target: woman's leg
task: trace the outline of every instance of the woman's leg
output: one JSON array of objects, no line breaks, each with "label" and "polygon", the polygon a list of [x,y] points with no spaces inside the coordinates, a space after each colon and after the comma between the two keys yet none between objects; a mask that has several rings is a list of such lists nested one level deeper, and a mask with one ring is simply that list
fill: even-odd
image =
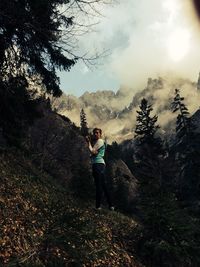
[{"label": "woman's leg", "polygon": [[107,202],[110,208],[111,207],[113,206],[112,203],[109,191],[108,190],[106,183],[105,167],[105,165],[103,164],[99,164],[100,172],[100,177],[101,175],[100,179],[102,191],[104,192]]},{"label": "woman's leg", "polygon": [[103,190],[102,185],[101,178],[101,174],[100,172],[97,164],[93,164],[92,168],[93,170],[93,175],[95,183],[96,189],[96,208],[99,208],[101,206],[101,202]]},{"label": "woman's leg", "polygon": [[114,206],[112,204],[111,198],[109,192],[107,188],[106,182],[105,169],[105,165],[100,163],[97,163],[92,165],[93,169],[92,167],[93,171],[93,176],[95,181],[96,189],[96,208],[99,208],[101,205],[101,201],[103,192],[104,192],[107,202],[109,206],[110,207]]},{"label": "woman's leg", "polygon": [[109,192],[107,188],[106,182],[105,179],[106,181],[105,176],[105,171],[103,175],[102,174],[102,179],[101,179],[103,191],[105,195],[107,202],[110,208],[111,207],[113,206],[112,203],[111,198]]}]

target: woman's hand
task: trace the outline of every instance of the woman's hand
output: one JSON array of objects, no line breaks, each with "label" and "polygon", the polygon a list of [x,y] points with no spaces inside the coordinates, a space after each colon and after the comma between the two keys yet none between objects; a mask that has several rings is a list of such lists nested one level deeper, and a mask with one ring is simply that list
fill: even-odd
[{"label": "woman's hand", "polygon": [[86,136],[85,139],[88,144],[90,141],[90,137],[88,136]]}]

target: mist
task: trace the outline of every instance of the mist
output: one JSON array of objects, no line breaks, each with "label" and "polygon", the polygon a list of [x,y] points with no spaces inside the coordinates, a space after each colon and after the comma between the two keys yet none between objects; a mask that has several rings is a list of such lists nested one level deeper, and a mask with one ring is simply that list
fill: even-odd
[{"label": "mist", "polygon": [[[114,90],[115,92],[122,86],[130,87],[135,91],[140,90],[145,86],[146,81],[149,77],[156,78],[160,76],[176,76],[180,78],[187,78],[195,82],[200,70],[200,21],[195,12],[192,0],[166,0],[162,1],[158,0],[118,0],[112,5],[100,6],[99,12],[103,15],[94,18],[94,22],[100,21],[91,30],[88,34],[79,37],[79,44],[80,54],[85,54],[89,57],[96,54],[96,52],[100,54],[106,51],[105,56],[99,57],[95,65],[91,66],[86,66],[83,62],[79,62],[71,72],[62,74],[61,79],[61,84],[65,93],[73,93],[79,97],[85,91],[93,92],[99,90]],[[91,24],[93,22],[91,17]]]},{"label": "mist", "polygon": [[[154,113],[158,115],[158,122],[161,127],[165,127],[169,122],[175,119],[176,115],[169,110],[163,108],[173,100],[175,87],[181,89],[181,94],[185,99],[185,103],[192,115],[199,107],[200,96],[196,88],[196,84],[200,70],[200,23],[191,0],[167,0],[163,1],[157,0],[124,0],[113,6],[107,6],[100,11],[104,16],[100,18],[100,22],[96,27],[96,31],[81,39],[81,47],[91,51],[109,49],[109,56],[103,59],[103,66],[99,68],[104,75],[114,75],[119,81],[125,92],[122,98],[98,99],[98,103],[102,104],[119,111],[128,106],[137,92],[142,92],[141,98],[152,95],[154,99]],[[90,128],[94,126],[102,127],[106,135],[112,140],[121,139],[123,134],[124,139],[133,133],[136,121],[136,113],[137,107],[124,118],[110,119],[107,121],[102,120],[95,115],[89,106],[85,108]],[[142,93],[147,84],[148,78],[158,79],[160,76],[163,80],[163,84],[161,88],[154,89],[150,92]],[[74,114],[67,114],[79,126],[79,115],[73,111],[67,111]],[[87,74],[93,75],[89,69],[87,69]],[[107,88],[110,89],[116,92],[116,88]],[[84,70],[82,76],[86,75]]]},{"label": "mist", "polygon": [[[188,0],[175,0],[161,1],[155,0],[149,1],[141,0],[139,3],[132,0],[127,2],[132,3],[133,14],[126,13],[129,17],[126,21],[132,21],[133,28],[128,27],[126,47],[118,48],[114,49],[109,67],[119,78],[122,84],[129,86],[136,90],[144,86],[148,77],[155,77],[166,75],[169,77],[173,74],[173,76],[188,78],[194,81],[198,75],[200,68],[200,25],[197,19],[192,5],[192,1]],[[118,17],[122,16],[119,6],[118,12]],[[126,28],[125,24],[120,27]]]}]

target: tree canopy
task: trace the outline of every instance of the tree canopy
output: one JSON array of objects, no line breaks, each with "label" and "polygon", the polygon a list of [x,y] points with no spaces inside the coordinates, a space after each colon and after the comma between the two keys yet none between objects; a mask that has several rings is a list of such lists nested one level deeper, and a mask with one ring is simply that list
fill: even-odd
[{"label": "tree canopy", "polygon": [[97,12],[95,7],[99,4],[104,3],[104,0],[20,0],[2,0],[0,3],[0,99],[0,127],[5,137],[14,140],[19,129],[24,129],[28,121],[32,120],[37,112],[34,103],[36,99],[34,94],[38,89],[54,96],[59,96],[63,93],[60,88],[60,82],[56,72],[58,70],[64,70],[69,71],[79,58],[86,60],[86,56],[76,55],[77,37],[88,29],[87,18]]},{"label": "tree canopy", "polygon": [[154,139],[154,136],[156,132],[159,127],[156,123],[158,118],[156,115],[152,116],[151,117],[151,113],[153,109],[151,105],[149,105],[147,100],[143,98],[139,107],[140,109],[141,110],[137,111],[138,115],[136,121],[137,119],[137,122],[135,132],[136,135],[135,136],[140,138],[140,140],[146,142],[146,141],[150,141]]},{"label": "tree canopy", "polygon": [[80,114],[80,125],[81,129],[80,127],[81,133],[84,137],[85,136],[89,135],[88,129],[88,125],[87,121],[86,114],[83,108],[82,107]]},{"label": "tree canopy", "polygon": [[61,92],[59,85],[59,79],[56,74],[56,69],[69,71],[80,57],[75,55],[73,43],[75,35],[75,28],[83,26],[77,23],[76,17],[80,17],[80,13],[83,13],[83,16],[89,15],[89,10],[94,10],[96,4],[103,2],[103,0],[52,0],[2,0],[0,3],[0,73],[1,77],[9,76],[24,75],[32,77],[38,75],[45,87],[47,92],[51,93],[55,96],[59,96]]}]

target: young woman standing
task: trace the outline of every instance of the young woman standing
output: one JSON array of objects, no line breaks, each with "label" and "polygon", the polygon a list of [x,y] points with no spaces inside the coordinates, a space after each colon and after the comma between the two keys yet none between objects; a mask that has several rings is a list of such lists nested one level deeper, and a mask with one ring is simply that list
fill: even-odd
[{"label": "young woman standing", "polygon": [[89,138],[87,136],[86,139],[87,143],[88,141],[88,146],[91,153],[92,172],[93,174],[94,179],[96,188],[96,207],[97,209],[101,209],[101,204],[103,192],[105,196],[110,210],[114,210],[114,208],[112,204],[110,195],[107,188],[105,178],[105,163],[104,159],[105,149],[105,143],[103,139],[102,138],[102,130],[98,128],[94,128],[93,131],[94,144],[92,145]]}]

